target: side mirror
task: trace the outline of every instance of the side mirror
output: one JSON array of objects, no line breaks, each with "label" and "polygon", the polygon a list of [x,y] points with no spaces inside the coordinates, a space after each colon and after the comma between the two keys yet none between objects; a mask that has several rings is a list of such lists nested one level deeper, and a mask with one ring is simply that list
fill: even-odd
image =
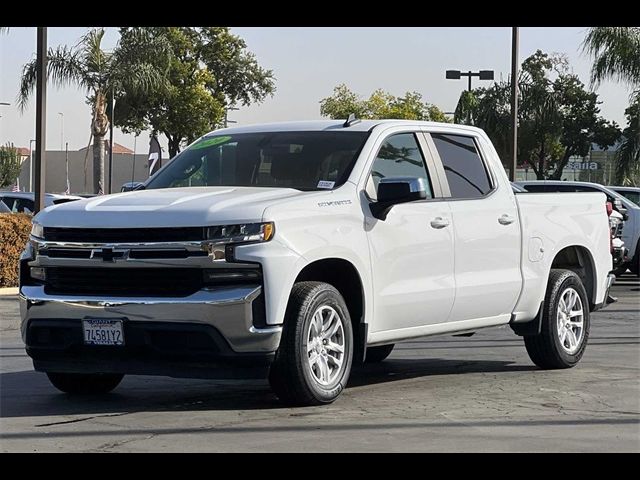
[{"label": "side mirror", "polygon": [[370,205],[371,211],[374,217],[384,221],[392,207],[397,204],[406,203],[427,198],[427,187],[425,178],[409,177],[389,177],[381,179],[377,192],[378,200]]},{"label": "side mirror", "polygon": [[124,184],[123,184],[120,191],[123,192],[131,191],[141,189],[139,188],[143,186],[143,182],[128,182]]}]

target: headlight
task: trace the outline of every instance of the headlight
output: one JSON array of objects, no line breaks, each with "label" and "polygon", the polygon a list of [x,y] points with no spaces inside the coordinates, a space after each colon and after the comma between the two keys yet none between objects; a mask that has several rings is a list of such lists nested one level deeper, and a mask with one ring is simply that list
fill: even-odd
[{"label": "headlight", "polygon": [[32,224],[31,235],[38,238],[43,239],[44,237],[44,230],[42,225],[34,221]]},{"label": "headlight", "polygon": [[231,225],[208,227],[207,232],[207,239],[213,242],[220,243],[234,243],[261,242],[269,241],[273,236],[275,232],[275,227],[273,222],[266,222],[264,223],[254,223]]}]

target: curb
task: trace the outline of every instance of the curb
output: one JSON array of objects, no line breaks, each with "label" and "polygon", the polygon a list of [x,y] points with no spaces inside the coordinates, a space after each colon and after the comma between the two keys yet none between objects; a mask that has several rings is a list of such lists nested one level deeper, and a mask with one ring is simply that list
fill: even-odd
[{"label": "curb", "polygon": [[4,288],[0,288],[0,296],[9,296],[18,295],[18,287],[2,287]]}]

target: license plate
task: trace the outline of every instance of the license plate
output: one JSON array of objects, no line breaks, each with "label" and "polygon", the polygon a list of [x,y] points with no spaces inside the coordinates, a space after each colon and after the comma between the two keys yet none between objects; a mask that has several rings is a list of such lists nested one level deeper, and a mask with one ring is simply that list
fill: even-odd
[{"label": "license plate", "polygon": [[84,343],[88,345],[124,345],[124,337],[122,324],[122,320],[100,319],[88,319],[83,321],[83,325]]}]

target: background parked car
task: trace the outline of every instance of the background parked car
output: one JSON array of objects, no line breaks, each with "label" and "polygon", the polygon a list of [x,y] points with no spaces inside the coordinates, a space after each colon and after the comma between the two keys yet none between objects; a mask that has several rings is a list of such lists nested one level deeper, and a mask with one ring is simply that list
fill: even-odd
[{"label": "background parked car", "polygon": [[[638,274],[640,267],[640,242],[638,241],[640,236],[640,207],[625,197],[605,186],[598,184],[586,182],[551,181],[521,181],[516,184],[533,193],[542,192],[590,192],[599,191],[603,193],[607,196],[607,201],[611,202],[614,208],[625,217],[621,237],[625,245],[629,252],[630,261],[625,266],[634,273]],[[624,267],[621,267],[620,274],[624,271]]]},{"label": "background parked car", "polygon": [[[4,203],[12,213],[33,213],[35,208],[34,206],[35,194],[32,192],[13,192],[7,191],[5,192],[0,192],[0,201]],[[77,200],[79,200],[83,197],[72,195],[55,194],[47,193],[45,195],[45,207]]]},{"label": "background parked car", "polygon": [[628,187],[614,186],[610,186],[606,188],[608,188],[623,196],[632,202],[639,206],[640,206],[640,187]]}]

